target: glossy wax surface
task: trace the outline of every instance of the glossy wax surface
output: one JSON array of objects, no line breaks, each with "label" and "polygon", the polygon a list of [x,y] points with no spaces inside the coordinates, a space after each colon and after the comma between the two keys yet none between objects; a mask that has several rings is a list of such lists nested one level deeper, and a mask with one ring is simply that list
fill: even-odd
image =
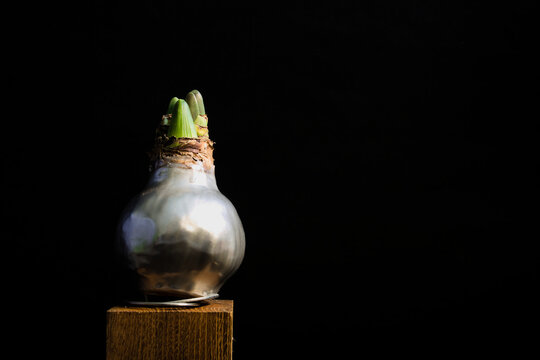
[{"label": "glossy wax surface", "polygon": [[128,207],[123,214],[119,228],[119,239],[123,255],[140,280],[142,290],[147,294],[170,295],[183,297],[202,296],[217,292],[228,277],[234,273],[242,261],[245,247],[245,236],[240,219],[232,203],[218,191],[213,168],[209,171],[195,167],[189,168],[179,165],[169,164],[157,168],[153,173],[147,187]]}]

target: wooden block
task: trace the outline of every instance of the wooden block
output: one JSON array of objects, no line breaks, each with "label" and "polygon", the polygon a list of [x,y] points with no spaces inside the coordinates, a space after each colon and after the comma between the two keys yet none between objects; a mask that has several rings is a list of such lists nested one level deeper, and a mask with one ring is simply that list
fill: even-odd
[{"label": "wooden block", "polygon": [[208,305],[193,308],[171,307],[113,307],[107,311],[107,360],[126,359],[132,360],[137,359],[153,360],[174,359],[197,359],[228,360],[232,359],[233,300],[210,300]]}]

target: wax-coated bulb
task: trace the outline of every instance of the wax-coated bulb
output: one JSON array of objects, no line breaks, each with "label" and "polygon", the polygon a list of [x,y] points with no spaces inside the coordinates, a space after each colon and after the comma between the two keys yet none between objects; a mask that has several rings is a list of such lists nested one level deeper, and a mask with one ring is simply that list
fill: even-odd
[{"label": "wax-coated bulb", "polygon": [[132,269],[140,277],[142,290],[147,294],[170,295],[181,297],[194,297],[217,293],[224,282],[239,266],[243,258],[245,237],[242,225],[234,206],[218,190],[213,170],[191,169],[177,165],[169,164],[158,168],[153,172],[148,186],[124,212],[119,227],[119,236],[124,254]]},{"label": "wax-coated bulb", "polygon": [[182,299],[195,299],[215,297],[223,284],[239,267],[244,255],[245,237],[242,224],[234,206],[219,190],[216,183],[213,155],[214,144],[208,137],[207,118],[200,93],[193,89],[184,100],[173,97],[169,104],[168,113],[164,115],[156,133],[154,149],[150,153],[153,168],[148,185],[127,207],[122,214],[118,228],[118,247],[123,263],[127,264],[128,272],[135,281],[137,290],[145,295],[171,296]]}]

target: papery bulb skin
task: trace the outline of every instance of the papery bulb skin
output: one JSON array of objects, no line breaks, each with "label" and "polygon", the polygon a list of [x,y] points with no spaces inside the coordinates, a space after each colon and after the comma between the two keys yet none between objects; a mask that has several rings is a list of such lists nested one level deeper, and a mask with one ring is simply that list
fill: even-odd
[{"label": "papery bulb skin", "polygon": [[210,165],[201,161],[178,161],[171,157],[161,157],[151,177],[146,189],[134,199],[124,212],[119,223],[118,234],[122,255],[140,282],[140,290],[146,294],[174,296],[180,298],[205,296],[213,293],[217,293],[226,280],[237,270],[244,256],[245,238],[243,227],[236,210],[232,204],[218,189],[216,182],[213,163]]}]

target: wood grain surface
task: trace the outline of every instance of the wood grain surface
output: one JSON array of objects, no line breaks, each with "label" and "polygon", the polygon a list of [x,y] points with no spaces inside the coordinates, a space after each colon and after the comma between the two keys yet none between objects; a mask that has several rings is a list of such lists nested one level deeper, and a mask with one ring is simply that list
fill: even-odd
[{"label": "wood grain surface", "polygon": [[107,360],[128,359],[211,359],[215,360],[232,359],[233,301],[229,300],[211,300],[204,306],[192,308],[164,307],[113,307],[107,311]]}]

